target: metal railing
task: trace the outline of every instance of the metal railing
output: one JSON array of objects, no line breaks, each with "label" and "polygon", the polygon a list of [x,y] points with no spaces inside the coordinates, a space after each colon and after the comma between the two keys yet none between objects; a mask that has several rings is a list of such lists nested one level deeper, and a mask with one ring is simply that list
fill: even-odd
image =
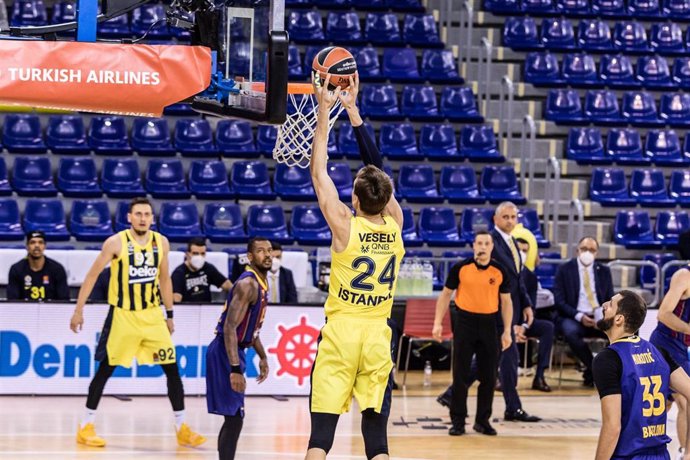
[{"label": "metal railing", "polygon": [[[498,131],[499,146],[502,150],[510,144],[514,136],[512,128],[513,124],[513,111],[515,88],[514,84],[510,78],[506,75],[502,78],[501,82],[498,111],[499,111],[499,133]],[[502,143],[504,138],[506,142]]]},{"label": "metal railing", "polygon": [[458,71],[463,72],[463,63],[466,63],[465,71],[469,73],[469,69],[471,60],[474,11],[471,0],[467,0],[461,3],[457,0],[431,0],[427,6],[429,9],[438,9],[442,38],[445,43],[450,46],[457,46],[457,59]]},{"label": "metal railing", "polygon": [[656,289],[653,290],[653,300],[647,304],[650,307],[656,307],[659,303],[659,301],[662,297],[659,289],[662,271],[656,263],[646,260],[629,260],[617,259],[610,262],[606,265],[610,268],[621,266],[646,267],[651,267],[655,271],[656,277]]},{"label": "metal railing", "polygon": [[690,262],[690,260],[673,260],[666,263],[662,266],[658,275],[656,279],[659,293],[659,296],[662,300],[665,293],[665,281],[667,274],[669,270],[675,267],[687,266]]},{"label": "metal railing", "polygon": [[491,41],[484,37],[481,41],[481,46],[479,51],[478,70],[478,82],[477,86],[478,92],[478,103],[480,108],[480,112],[484,115],[484,109],[488,109],[488,102],[490,99],[490,89],[492,62],[493,46]]},{"label": "metal railing", "polygon": [[528,201],[532,199],[533,193],[535,174],[534,167],[535,163],[536,143],[536,127],[532,116],[527,115],[523,118],[520,145],[520,180],[523,185],[527,184],[527,192],[525,195]]},{"label": "metal railing", "polygon": [[584,236],[584,211],[582,203],[579,199],[575,199],[570,202],[568,217],[567,246],[569,251],[575,252],[575,246],[579,240]]},{"label": "metal railing", "polygon": [[546,170],[544,208],[544,224],[549,235],[548,239],[554,244],[560,243],[559,234],[559,230],[558,226],[560,214],[560,208],[559,208],[561,192],[560,181],[561,177],[560,162],[554,157],[550,157],[546,163]]}]

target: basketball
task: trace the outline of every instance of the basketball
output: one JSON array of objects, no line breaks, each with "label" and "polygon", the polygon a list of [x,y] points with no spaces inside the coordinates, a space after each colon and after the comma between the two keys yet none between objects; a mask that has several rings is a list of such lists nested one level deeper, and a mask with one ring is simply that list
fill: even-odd
[{"label": "basketball", "polygon": [[349,78],[357,73],[356,62],[352,54],[345,48],[332,46],[334,47],[328,47],[322,50],[315,56],[312,64],[313,70],[313,80],[319,87],[322,81],[325,81],[327,75],[331,75],[328,89],[332,91],[338,86],[344,89],[350,85]]}]

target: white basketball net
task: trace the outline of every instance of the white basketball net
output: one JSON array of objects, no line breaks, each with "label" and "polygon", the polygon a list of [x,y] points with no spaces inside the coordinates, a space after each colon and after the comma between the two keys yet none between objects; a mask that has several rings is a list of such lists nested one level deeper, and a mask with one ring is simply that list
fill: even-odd
[{"label": "white basketball net", "polygon": [[[296,111],[292,114],[288,113],[286,121],[278,129],[276,144],[273,151],[273,157],[277,162],[292,166],[307,168],[310,162],[312,150],[312,144],[317,120],[318,108],[315,96],[311,94],[289,94],[288,106],[292,105]],[[328,127],[329,133],[343,109],[339,99],[330,110]]]}]

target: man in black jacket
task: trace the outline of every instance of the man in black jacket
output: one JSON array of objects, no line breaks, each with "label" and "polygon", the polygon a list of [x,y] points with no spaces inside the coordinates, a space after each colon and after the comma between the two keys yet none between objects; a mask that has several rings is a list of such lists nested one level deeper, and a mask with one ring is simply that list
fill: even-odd
[{"label": "man in black jacket", "polygon": [[27,256],[11,266],[8,277],[7,298],[12,300],[44,301],[69,300],[70,294],[65,270],[60,263],[45,256],[46,243],[45,234],[41,231],[32,231],[27,234]]},{"label": "man in black jacket", "polygon": [[600,246],[594,237],[583,237],[578,244],[577,257],[558,267],[556,274],[553,292],[558,312],[557,324],[566,341],[575,354],[585,365],[584,380],[584,386],[593,386],[592,365],[593,356],[584,339],[593,337],[606,338],[605,334],[596,327],[595,311],[605,302],[614,296],[614,290],[611,272],[609,268],[595,260]]},{"label": "man in black jacket", "polygon": [[290,304],[297,303],[298,300],[296,287],[292,271],[282,266],[282,246],[277,242],[272,242],[272,266],[267,275],[269,286],[269,304],[276,304],[282,303]]}]

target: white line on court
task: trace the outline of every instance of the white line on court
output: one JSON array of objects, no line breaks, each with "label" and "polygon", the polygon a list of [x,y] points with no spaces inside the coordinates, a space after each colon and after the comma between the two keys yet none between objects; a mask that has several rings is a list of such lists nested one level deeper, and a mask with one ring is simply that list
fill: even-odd
[{"label": "white line on court", "polygon": [[[90,450],[86,451],[5,451],[0,454],[0,458],[7,456],[50,455],[88,455],[92,456],[97,455],[101,456],[114,455],[133,455],[145,455],[149,456],[154,455],[176,455],[181,452],[177,450],[159,451],[135,451],[137,450],[123,451]],[[250,452],[242,451],[236,453],[243,456],[260,456],[264,458],[267,456],[275,457],[298,458],[304,458],[304,452],[292,453],[265,451],[254,451]],[[329,458],[342,459],[360,459],[362,455],[329,454]],[[217,451],[189,451],[188,454],[210,456],[217,456]],[[403,460],[430,460],[423,458],[393,457],[394,459]]]}]

